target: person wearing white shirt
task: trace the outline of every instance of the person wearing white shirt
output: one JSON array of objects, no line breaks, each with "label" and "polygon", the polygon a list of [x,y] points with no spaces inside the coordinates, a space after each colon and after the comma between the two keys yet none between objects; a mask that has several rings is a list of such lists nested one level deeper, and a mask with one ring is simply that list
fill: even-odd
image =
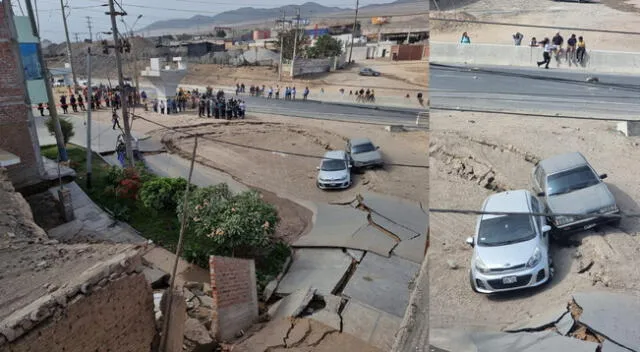
[{"label": "person wearing white shirt", "polygon": [[240,101],[239,105],[240,113],[240,118],[243,119],[244,119],[245,115],[245,110],[246,106],[244,101]]},{"label": "person wearing white shirt", "polygon": [[554,45],[551,44],[548,38],[545,38],[544,40],[539,43],[544,46],[543,47],[543,60],[537,62],[538,67],[539,67],[544,64],[545,65],[545,69],[549,69],[549,64],[551,60],[551,52],[555,49]]}]

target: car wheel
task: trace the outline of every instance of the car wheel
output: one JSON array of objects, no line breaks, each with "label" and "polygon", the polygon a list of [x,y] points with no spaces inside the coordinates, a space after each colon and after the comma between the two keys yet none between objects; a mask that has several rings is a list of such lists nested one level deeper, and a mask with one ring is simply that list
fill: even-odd
[{"label": "car wheel", "polygon": [[614,220],[610,222],[610,226],[618,228],[619,227],[620,227],[621,222],[621,218]]},{"label": "car wheel", "polygon": [[552,257],[550,255],[548,259],[549,264],[548,268],[549,272],[549,277],[547,281],[547,284],[552,281],[555,275],[555,268]]},{"label": "car wheel", "polygon": [[469,272],[469,283],[472,289],[475,293],[478,293],[478,291],[475,285],[471,272]]}]

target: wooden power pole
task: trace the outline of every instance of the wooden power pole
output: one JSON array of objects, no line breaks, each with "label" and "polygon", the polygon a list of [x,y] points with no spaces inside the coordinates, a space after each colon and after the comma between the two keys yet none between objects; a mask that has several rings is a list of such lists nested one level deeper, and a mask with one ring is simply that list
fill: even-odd
[{"label": "wooden power pole", "polygon": [[350,64],[352,59],[352,54],[354,42],[357,26],[358,16],[359,4],[359,0],[356,0],[355,16],[354,21],[352,32],[351,45],[350,50],[348,63]]},{"label": "wooden power pole", "polygon": [[133,154],[131,139],[130,120],[128,112],[128,106],[127,92],[124,86],[124,79],[122,65],[122,60],[120,51],[122,47],[118,31],[116,20],[116,15],[123,16],[127,14],[123,12],[115,12],[114,0],[108,0],[109,10],[108,15],[110,15],[112,27],[116,59],[116,63],[118,74],[118,80],[120,89],[121,99],[122,116],[124,125],[126,153],[127,158],[131,167],[135,166],[135,162]]},{"label": "wooden power pole", "polygon": [[285,19],[285,11],[283,7],[282,13],[282,17],[280,21],[281,22],[280,47],[280,60],[278,72],[278,81],[280,82],[282,78],[283,58],[283,54],[285,35],[285,25],[284,27]]},{"label": "wooden power pole", "polygon": [[64,2],[64,0],[60,0],[61,9],[62,13],[64,28],[66,38],[67,54],[72,73],[72,75],[74,86],[74,91],[75,93],[78,86],[78,83],[75,69],[74,68],[72,50],[69,34],[67,20],[66,12]]},{"label": "wooden power pole", "polygon": [[296,55],[297,49],[296,51],[298,36],[299,30],[300,14],[300,10],[299,6],[296,10],[296,24],[294,34],[294,43],[292,57],[290,73],[291,78],[293,79],[294,75],[294,67]]}]

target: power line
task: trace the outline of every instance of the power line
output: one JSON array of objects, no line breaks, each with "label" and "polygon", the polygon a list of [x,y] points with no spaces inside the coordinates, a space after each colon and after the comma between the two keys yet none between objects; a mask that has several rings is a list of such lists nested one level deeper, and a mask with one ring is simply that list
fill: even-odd
[{"label": "power line", "polygon": [[506,22],[485,21],[479,20],[473,20],[433,17],[429,17],[429,20],[433,21],[452,22],[462,23],[481,24],[504,26],[514,27],[547,29],[572,31],[579,32],[591,32],[615,34],[630,35],[640,35],[640,32],[599,29],[593,28],[569,27],[559,26],[541,25],[525,24]]},{"label": "power line", "polygon": [[591,117],[589,116],[574,116],[555,114],[546,114],[530,113],[510,111],[500,110],[468,109],[470,108],[455,108],[436,106],[430,106],[430,110],[435,111],[448,111],[467,112],[482,113],[497,114],[517,116],[563,119],[589,120],[598,121],[610,121],[623,122],[630,121],[630,119],[620,118]]},{"label": "power line", "polygon": [[608,219],[627,218],[640,218],[640,213],[626,213],[622,212],[615,214],[595,214],[573,213],[560,213],[546,212],[542,213],[536,212],[509,212],[487,211],[483,211],[464,209],[434,208],[430,208],[429,213],[449,213],[467,215],[486,215],[509,216],[525,215],[539,217],[571,217],[580,219],[593,218],[601,219],[602,218]]},{"label": "power line", "polygon": [[[209,137],[204,134],[184,132],[179,130],[175,127],[171,127],[144,117],[139,115],[133,115],[134,118],[143,120],[158,126],[190,137],[199,138],[213,142],[247,149],[283,155],[324,160],[335,160],[330,158],[326,158],[323,156],[292,152],[254,146],[217,139]],[[425,169],[429,169],[429,165],[422,165],[398,163],[385,163],[385,165],[399,167]],[[191,128],[188,126],[183,126],[184,129]],[[338,161],[343,159],[334,159]]]}]

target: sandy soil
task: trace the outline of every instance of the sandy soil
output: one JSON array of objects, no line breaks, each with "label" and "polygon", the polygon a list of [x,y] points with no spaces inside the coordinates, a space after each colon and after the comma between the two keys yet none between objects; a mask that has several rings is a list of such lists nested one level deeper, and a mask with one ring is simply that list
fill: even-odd
[{"label": "sandy soil", "polygon": [[[380,147],[385,159],[389,163],[427,165],[426,151],[427,135],[422,131],[415,131],[396,133],[386,132],[382,126],[362,125],[347,123],[285,118],[275,116],[261,115],[249,120],[229,123],[224,122],[198,127],[197,131],[219,140],[287,152],[318,156],[318,158],[301,157],[231,146],[205,140],[200,140],[198,155],[206,159],[206,163],[230,174],[244,184],[266,190],[288,198],[325,202],[342,200],[365,190],[374,191],[423,202],[427,199],[428,174],[425,168],[410,168],[399,166],[389,166],[384,169],[370,170],[360,175],[354,175],[354,185],[348,190],[336,192],[321,191],[315,187],[316,167],[320,161],[320,157],[328,150],[343,149],[348,138],[362,136],[370,137]],[[192,138],[183,138],[178,143],[179,149],[188,150],[192,147]],[[173,136],[174,143],[179,136]]]},{"label": "sandy soil", "polygon": [[[431,17],[438,17],[442,15],[464,17],[474,17],[478,19],[512,23],[539,24],[554,26],[586,28],[595,28],[624,31],[636,31],[640,26],[640,1],[633,0],[634,4],[629,1],[621,0],[603,0],[599,2],[585,3],[545,0],[537,1],[533,7],[531,1],[523,0],[482,0],[471,2],[446,12],[433,11]],[[519,31],[525,35],[524,42],[528,43],[533,36],[540,40],[545,37],[551,38],[557,31],[553,29],[540,29],[509,27],[490,25],[456,25],[452,23],[445,25],[432,20],[434,27],[431,34],[432,41],[457,42],[462,32],[467,31],[471,38],[472,43],[484,43],[513,44],[512,34]],[[630,51],[640,51],[640,42],[628,36],[617,34],[586,32],[582,33],[578,32],[574,34],[585,36],[588,49]],[[565,31],[561,31],[566,40],[571,33]]]},{"label": "sandy soil", "polygon": [[[567,151],[580,150],[598,171],[609,175],[607,182],[623,212],[640,212],[640,187],[636,176],[640,170],[637,160],[640,150],[640,138],[626,138],[615,132],[615,122],[560,120],[551,122],[547,119],[487,115],[467,113],[436,113],[431,115],[430,160],[431,169],[430,178],[430,208],[478,209],[487,195],[499,190],[528,188],[529,173],[537,160]],[[551,284],[542,288],[489,297],[471,292],[468,280],[471,250],[464,242],[465,238],[473,234],[476,217],[468,215],[431,214],[430,280],[431,322],[433,328],[459,326],[500,327],[546,310],[553,304],[563,305],[574,291],[601,288],[624,291],[640,291],[639,244],[640,222],[637,218],[625,218],[619,228],[605,227],[574,237],[576,247],[554,244],[552,252],[556,266],[556,275]],[[581,275],[576,272],[591,261],[595,264]],[[451,270],[452,262],[460,268]]]}]

